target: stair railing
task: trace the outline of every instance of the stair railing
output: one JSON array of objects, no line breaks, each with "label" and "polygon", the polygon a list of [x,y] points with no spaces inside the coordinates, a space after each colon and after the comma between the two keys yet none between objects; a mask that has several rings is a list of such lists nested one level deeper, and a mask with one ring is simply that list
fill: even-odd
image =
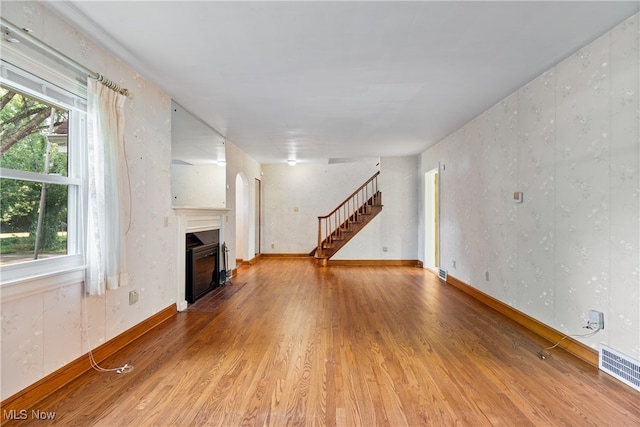
[{"label": "stair railing", "polygon": [[378,185],[378,177],[381,172],[378,171],[340,204],[340,205],[327,215],[322,216],[318,216],[318,246],[316,252],[316,257],[324,257],[324,250],[333,246],[333,241],[344,239],[344,232],[350,230],[350,225],[361,221],[360,216],[365,213],[369,213],[372,205],[380,204]]}]

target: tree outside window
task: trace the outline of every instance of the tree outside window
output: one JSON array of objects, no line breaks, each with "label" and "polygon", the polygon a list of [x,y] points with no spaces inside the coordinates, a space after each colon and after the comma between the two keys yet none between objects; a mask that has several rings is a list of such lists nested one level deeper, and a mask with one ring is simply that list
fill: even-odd
[{"label": "tree outside window", "polygon": [[2,172],[0,182],[0,265],[11,264],[36,259],[67,254],[67,234],[69,185],[55,182],[54,176],[68,177],[68,139],[69,111],[0,85],[0,165]]}]

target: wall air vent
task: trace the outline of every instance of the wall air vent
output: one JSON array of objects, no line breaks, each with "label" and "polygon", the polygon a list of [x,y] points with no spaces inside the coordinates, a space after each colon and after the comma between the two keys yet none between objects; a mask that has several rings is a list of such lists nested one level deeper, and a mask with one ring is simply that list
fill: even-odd
[{"label": "wall air vent", "polygon": [[440,268],[439,267],[438,272],[439,278],[445,281],[446,283],[447,279],[447,270]]},{"label": "wall air vent", "polygon": [[635,389],[635,390],[640,391],[640,362],[637,361],[619,352],[601,344],[599,356],[599,368],[609,374]]}]

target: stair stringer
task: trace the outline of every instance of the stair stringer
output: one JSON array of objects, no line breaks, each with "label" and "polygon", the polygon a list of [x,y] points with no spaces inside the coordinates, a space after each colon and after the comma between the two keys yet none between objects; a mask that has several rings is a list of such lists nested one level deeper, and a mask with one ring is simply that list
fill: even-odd
[{"label": "stair stringer", "polygon": [[320,257],[316,255],[318,248],[314,248],[310,253],[311,256],[315,256],[323,265],[341,249],[344,247],[372,221],[376,217],[382,212],[383,204],[377,205],[369,205],[369,212],[359,214],[363,221],[357,222],[351,222],[351,231],[342,231],[343,237],[342,239],[334,239],[330,246],[325,246],[327,243],[326,238],[323,242],[323,245],[324,256]]}]

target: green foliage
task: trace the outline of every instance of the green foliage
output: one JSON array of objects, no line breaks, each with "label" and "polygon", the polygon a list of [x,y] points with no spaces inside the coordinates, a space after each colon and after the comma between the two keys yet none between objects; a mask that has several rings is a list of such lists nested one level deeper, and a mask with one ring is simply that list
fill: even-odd
[{"label": "green foliage", "polygon": [[15,236],[11,237],[0,239],[0,253],[4,254],[25,253],[32,252],[34,247],[34,239],[29,236],[27,237],[22,237]]},{"label": "green foliage", "polygon": [[[0,239],[0,254],[27,254],[31,255],[33,253],[34,249],[35,240],[33,236],[13,236]],[[67,239],[66,234],[61,233],[57,236],[55,245],[51,248],[47,248],[47,253],[66,253]]]},{"label": "green foliage", "polygon": [[12,232],[21,232],[30,230],[33,219],[34,212],[37,220],[38,205],[42,183],[14,180],[4,178],[0,180],[0,187],[2,196],[0,199],[0,224],[3,233]]},{"label": "green foliage", "polygon": [[[69,112],[62,110],[56,110],[53,115],[54,123],[50,124],[51,106],[0,86],[0,96],[2,108],[0,112],[0,139],[2,139],[2,153],[0,157],[0,167],[10,169],[41,173],[57,174],[67,176],[67,154],[60,151],[55,143],[51,144],[49,155],[49,164],[45,166],[46,153],[48,141],[46,135],[49,128],[57,126],[67,118]],[[39,205],[43,183],[4,178],[0,180],[0,229],[2,233],[15,232],[30,232],[30,242],[23,237],[21,243],[9,246],[17,250],[25,245],[30,246],[32,251],[37,227]],[[50,252],[60,250],[62,245],[66,246],[66,239],[61,240],[58,235],[67,221],[67,211],[68,189],[66,185],[46,184],[45,213],[43,226],[42,249]],[[8,242],[2,241],[2,252],[6,253]],[[17,139],[9,144],[11,138]]]}]

